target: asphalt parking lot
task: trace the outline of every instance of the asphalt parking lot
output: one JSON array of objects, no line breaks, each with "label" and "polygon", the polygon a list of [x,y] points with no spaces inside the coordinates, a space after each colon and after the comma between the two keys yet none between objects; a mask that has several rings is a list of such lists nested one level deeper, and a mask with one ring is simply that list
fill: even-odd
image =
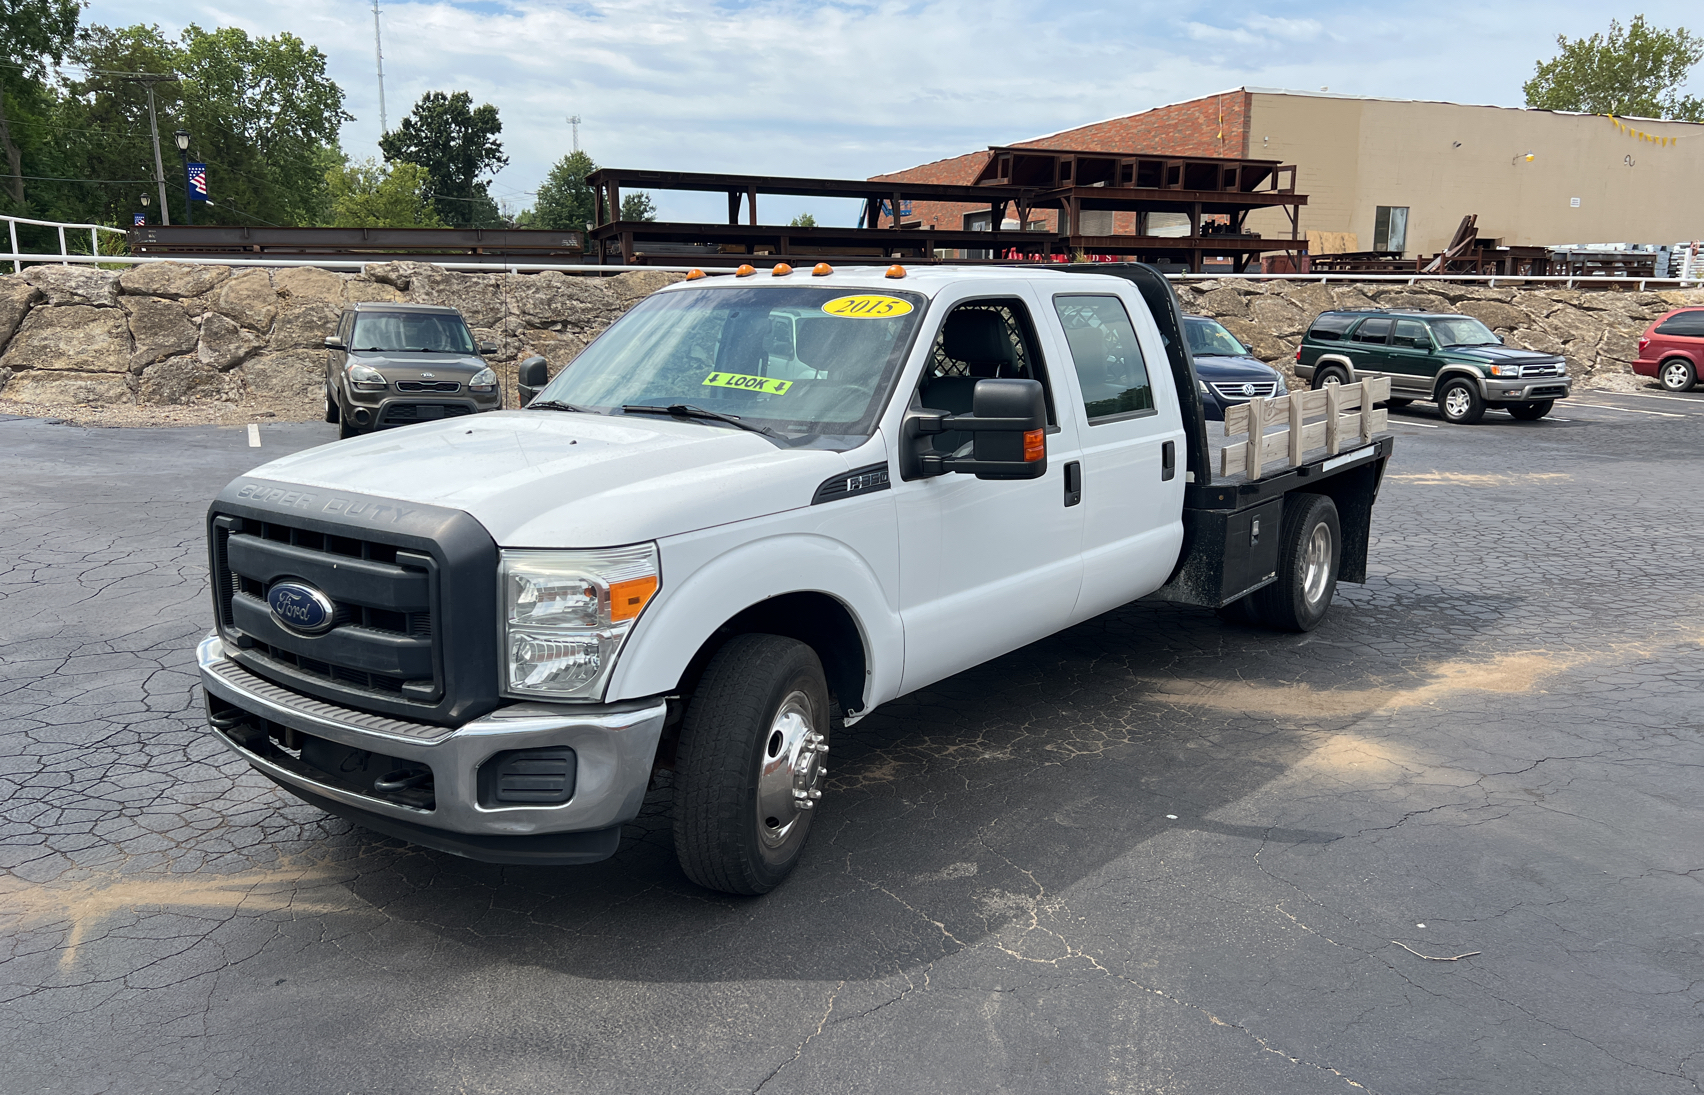
[{"label": "asphalt parking lot", "polygon": [[1698,1091],[1704,1068],[1704,570],[1701,566],[1704,396],[1582,394],[1543,422],[1443,425],[1428,405],[1393,415],[1397,450],[1375,519],[1370,582],[1345,588],[1324,627],[1303,637],[1228,627],[1203,610],[1135,603],[895,703],[836,738],[833,781],[804,864],[785,887],[759,900],[699,891],[676,868],[660,789],[614,859],[587,869],[485,867],[375,836],[289,799],[207,737],[191,657],[209,619],[201,514],[222,483],[266,459],[333,438],[330,425],[263,424],[255,449],[245,429],[89,430],[14,418],[0,424],[0,1090],[23,1092],[665,1092],[1669,1093]]}]

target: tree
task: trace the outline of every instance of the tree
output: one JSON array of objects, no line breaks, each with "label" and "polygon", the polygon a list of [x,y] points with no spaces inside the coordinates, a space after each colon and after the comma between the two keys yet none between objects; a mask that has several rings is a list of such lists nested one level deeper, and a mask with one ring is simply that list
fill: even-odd
[{"label": "tree", "polygon": [[522,214],[528,226],[557,231],[570,230],[583,231],[594,219],[595,202],[591,187],[586,182],[586,177],[598,168],[588,154],[582,151],[576,151],[557,160],[537,192],[531,215]]},{"label": "tree", "polygon": [[816,228],[817,224],[812,214],[805,212],[797,215],[790,220],[789,225],[791,227]]},{"label": "tree", "polygon": [[469,92],[459,91],[453,93],[429,92],[420,99],[398,128],[380,138],[380,147],[387,161],[404,161],[421,165],[430,179],[430,196],[439,218],[450,225],[478,227],[496,224],[500,215],[481,176],[499,170],[509,162],[497,137],[502,128],[497,109],[489,103],[474,108]]},{"label": "tree", "polygon": [[11,119],[7,109],[8,92],[14,99],[25,98],[42,103],[47,64],[58,65],[72,45],[78,25],[81,5],[75,0],[0,0],[0,146],[5,153],[8,168],[6,185],[10,199],[21,209],[25,201],[23,150],[13,137]]},{"label": "tree", "polygon": [[1684,27],[1670,31],[1647,26],[1643,15],[1637,15],[1625,29],[1613,19],[1607,36],[1596,34],[1571,41],[1560,34],[1556,40],[1561,52],[1553,60],[1537,63],[1535,76],[1524,85],[1527,106],[1532,108],[1683,120],[1704,122],[1704,100],[1678,93],[1690,70],[1704,58],[1704,38],[1692,35]]},{"label": "tree", "polygon": [[650,193],[639,191],[624,196],[621,203],[620,217],[621,221],[655,221],[657,217],[656,209]]},{"label": "tree", "polygon": [[362,161],[340,164],[327,171],[326,178],[331,204],[330,224],[337,227],[443,227],[426,195],[428,180],[424,169],[402,160],[381,166],[373,157]]}]

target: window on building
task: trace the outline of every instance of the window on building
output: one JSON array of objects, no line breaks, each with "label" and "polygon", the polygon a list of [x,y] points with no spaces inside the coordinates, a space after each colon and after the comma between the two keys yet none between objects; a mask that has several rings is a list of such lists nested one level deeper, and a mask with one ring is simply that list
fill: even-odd
[{"label": "window on building", "polygon": [[1406,229],[1409,207],[1376,207],[1373,251],[1403,252],[1406,248]]}]

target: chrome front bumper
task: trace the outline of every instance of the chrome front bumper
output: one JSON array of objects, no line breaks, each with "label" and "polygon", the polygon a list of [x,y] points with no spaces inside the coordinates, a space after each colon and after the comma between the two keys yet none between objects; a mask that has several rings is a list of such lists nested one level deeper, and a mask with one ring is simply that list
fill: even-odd
[{"label": "chrome front bumper", "polygon": [[[247,671],[226,656],[223,641],[213,634],[198,644],[197,658],[203,686],[210,695],[273,723],[353,748],[425,764],[433,771],[433,808],[419,810],[306,777],[244,747],[215,726],[215,736],[261,772],[310,799],[339,804],[338,814],[369,816],[380,830],[472,857],[503,862],[535,861],[467,851],[482,839],[522,838],[610,829],[637,816],[647,788],[667,706],[662,699],[579,709],[536,703],[513,704],[457,728],[409,722],[347,709],[291,692]],[[570,746],[577,760],[572,799],[562,805],[481,805],[478,793],[478,768],[498,751]],[[468,835],[475,840],[444,843],[409,834],[416,830]]]}]

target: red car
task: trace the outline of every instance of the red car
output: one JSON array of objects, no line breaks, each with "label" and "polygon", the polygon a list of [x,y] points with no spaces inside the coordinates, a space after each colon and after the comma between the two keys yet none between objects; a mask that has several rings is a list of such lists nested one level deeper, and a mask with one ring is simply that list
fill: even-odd
[{"label": "red car", "polygon": [[1704,370],[1704,306],[1673,310],[1658,318],[1638,341],[1639,355],[1632,365],[1635,374],[1657,378],[1665,389],[1671,392],[1684,392],[1693,387]]}]

